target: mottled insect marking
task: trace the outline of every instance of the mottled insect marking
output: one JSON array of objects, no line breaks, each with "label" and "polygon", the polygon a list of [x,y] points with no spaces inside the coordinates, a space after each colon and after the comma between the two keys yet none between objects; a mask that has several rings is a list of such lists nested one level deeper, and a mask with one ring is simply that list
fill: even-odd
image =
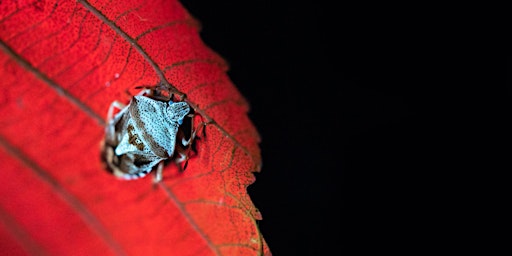
[{"label": "mottled insect marking", "polygon": [[144,150],[144,145],[138,137],[137,134],[134,134],[134,128],[132,124],[128,125],[127,130],[129,138],[128,139],[129,143],[137,147],[138,150]]}]

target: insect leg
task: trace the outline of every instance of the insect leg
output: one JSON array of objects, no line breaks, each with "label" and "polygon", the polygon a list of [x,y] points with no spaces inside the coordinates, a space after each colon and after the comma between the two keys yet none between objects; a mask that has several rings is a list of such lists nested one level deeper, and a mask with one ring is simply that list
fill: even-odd
[{"label": "insect leg", "polygon": [[119,101],[115,101],[110,105],[107,116],[107,121],[110,122],[113,118],[113,113],[116,108],[120,110],[124,109],[127,106]]},{"label": "insect leg", "polygon": [[172,99],[173,95],[174,94],[169,91],[169,88],[165,87],[166,86],[159,84],[161,85],[141,85],[134,88],[137,89],[143,89],[136,95],[141,96],[139,95],[144,95],[150,98],[162,101],[168,101]]},{"label": "insect leg", "polygon": [[[182,172],[185,170],[188,163],[188,148],[186,149],[180,148],[182,147],[177,147],[176,150],[175,155],[176,153],[179,157],[174,160],[175,163],[178,168],[178,172]],[[181,165],[182,162],[185,162],[184,166]]]},{"label": "insect leg", "polygon": [[149,94],[151,93],[151,89],[150,88],[146,88],[144,89],[139,91],[136,95],[137,96],[141,96],[145,94]]},{"label": "insect leg", "polygon": [[[207,123],[202,120],[201,121],[197,126],[195,129],[192,124],[191,127],[191,135],[189,139],[187,140],[184,138],[182,138],[181,142],[183,146],[188,147],[190,143],[194,140],[196,136],[201,130],[202,128],[203,133],[203,137],[204,135],[205,130],[204,130]],[[194,115],[194,114],[189,114],[188,117],[192,118],[193,121]]]},{"label": "insect leg", "polygon": [[155,173],[155,177],[154,177],[153,181],[155,184],[161,182],[163,178],[163,173],[162,175],[164,163],[162,160],[158,165]]},{"label": "insect leg", "polygon": [[[127,106],[122,103],[118,101],[115,101],[110,105],[107,116],[106,133],[106,143],[114,145],[115,144],[115,126],[117,122],[121,119],[124,114],[121,112],[126,111],[127,111]],[[114,110],[116,109],[120,109],[120,113],[119,111],[115,116],[114,114]]]}]

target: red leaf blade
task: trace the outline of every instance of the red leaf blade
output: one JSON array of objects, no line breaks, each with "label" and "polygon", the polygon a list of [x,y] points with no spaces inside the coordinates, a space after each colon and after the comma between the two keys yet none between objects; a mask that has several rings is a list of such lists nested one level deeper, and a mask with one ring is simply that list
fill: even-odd
[{"label": "red leaf blade", "polygon": [[[17,198],[1,197],[2,216],[14,216],[14,223],[32,240],[21,241],[20,236],[10,235],[27,252],[38,250],[54,255],[73,253],[88,255],[109,250],[112,254],[241,255],[270,254],[255,221],[262,218],[248,196],[245,188],[255,180],[252,172],[260,170],[259,135],[247,116],[248,105],[226,74],[226,66],[221,57],[204,45],[198,34],[198,24],[176,0],[149,4],[136,1],[89,2],[85,1],[27,1],[26,3],[2,2],[0,10],[0,63],[4,92],[0,97],[0,160],[8,178],[0,184],[2,196],[16,191]],[[206,136],[197,141],[198,155],[190,160],[187,170],[181,174],[172,166],[165,167],[163,183],[153,188],[150,178],[127,182],[118,181],[104,171],[99,160],[99,143],[103,136],[103,118],[110,103],[115,100],[128,100],[127,91],[138,85],[153,85],[162,82],[180,94],[186,94],[188,103],[207,121]],[[66,239],[70,232],[81,239]],[[4,225],[3,234],[12,229]]]}]

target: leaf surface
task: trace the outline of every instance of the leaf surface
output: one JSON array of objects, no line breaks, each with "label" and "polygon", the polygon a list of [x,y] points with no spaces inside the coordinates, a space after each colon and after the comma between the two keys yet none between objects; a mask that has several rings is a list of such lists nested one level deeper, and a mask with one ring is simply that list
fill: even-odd
[{"label": "leaf surface", "polygon": [[[16,255],[260,255],[271,254],[256,224],[262,217],[247,194],[246,187],[254,182],[254,175],[261,167],[258,133],[247,115],[248,104],[226,74],[227,65],[221,57],[203,43],[199,35],[199,24],[178,1],[67,1],[49,0],[45,1],[1,1],[0,6],[0,140],[0,167],[3,176],[0,182],[0,251]],[[180,172],[171,164],[164,168],[164,181],[154,186],[150,177],[132,181],[120,181],[105,171],[100,159],[100,143],[103,138],[106,113],[111,103],[116,100],[127,103],[136,86],[162,83],[186,97],[186,101],[208,124],[202,137],[197,142],[197,155],[190,159],[186,171]]]}]

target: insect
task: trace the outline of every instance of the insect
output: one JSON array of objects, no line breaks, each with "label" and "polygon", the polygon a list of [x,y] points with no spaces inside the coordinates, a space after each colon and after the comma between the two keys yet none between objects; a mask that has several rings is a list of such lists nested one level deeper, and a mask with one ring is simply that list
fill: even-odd
[{"label": "insect", "polygon": [[[178,164],[188,160],[188,153],[196,132],[192,130],[187,137],[180,127],[186,117],[194,117],[189,106],[186,102],[172,102],[172,95],[166,96],[161,89],[154,87],[142,91],[131,99],[129,105],[124,105],[118,101],[114,101],[109,108],[107,116],[107,123],[102,148],[102,158],[107,167],[117,178],[127,180],[142,178],[152,171],[155,166],[157,166],[154,182],[162,181],[162,173],[164,161],[171,158]],[[114,115],[115,109],[119,109],[118,113]]]}]

